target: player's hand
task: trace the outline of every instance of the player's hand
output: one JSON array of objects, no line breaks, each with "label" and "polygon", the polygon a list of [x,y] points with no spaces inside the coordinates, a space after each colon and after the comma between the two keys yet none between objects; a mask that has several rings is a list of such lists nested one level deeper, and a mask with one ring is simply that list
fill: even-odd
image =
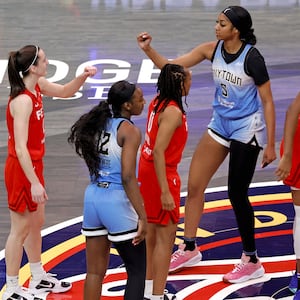
[{"label": "player's hand", "polygon": [[147,228],[147,220],[145,219],[139,219],[138,224],[138,228],[137,235],[133,238],[133,242],[132,240],[133,245],[137,245],[142,241],[145,239],[146,232]]},{"label": "player's hand", "polygon": [[93,77],[97,72],[97,68],[94,66],[86,66],[84,70],[84,73],[89,77]]},{"label": "player's hand", "polygon": [[32,200],[36,203],[41,204],[46,202],[47,199],[48,201],[48,197],[46,193],[45,189],[41,183],[35,183],[31,185],[31,190]]},{"label": "player's hand", "polygon": [[148,46],[149,47],[152,40],[152,36],[146,32],[141,32],[137,37],[137,41],[141,49],[145,50]]},{"label": "player's hand", "polygon": [[291,168],[292,164],[291,158],[284,155],[283,155],[275,172],[275,176],[276,175],[278,180],[284,180],[290,173]]},{"label": "player's hand", "polygon": [[161,196],[162,209],[165,210],[170,211],[176,208],[175,204],[174,199],[171,193],[169,192],[165,192],[167,193],[162,193]]},{"label": "player's hand", "polygon": [[268,165],[275,160],[276,160],[276,154],[275,147],[272,147],[267,145],[266,149],[264,151],[262,160],[261,167],[264,168]]}]

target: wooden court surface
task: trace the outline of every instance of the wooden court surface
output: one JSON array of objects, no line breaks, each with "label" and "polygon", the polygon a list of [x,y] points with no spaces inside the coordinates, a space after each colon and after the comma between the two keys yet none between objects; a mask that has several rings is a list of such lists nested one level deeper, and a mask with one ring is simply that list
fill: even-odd
[{"label": "wooden court surface", "polygon": [[[164,55],[170,58],[183,54],[199,43],[215,39],[214,26],[218,13],[228,5],[241,5],[246,7],[251,13],[258,42],[257,47],[265,58],[270,74],[277,116],[276,143],[277,151],[282,135],[286,108],[299,91],[300,67],[299,51],[300,47],[300,1],[280,0],[254,1],[149,0],[77,0],[56,0],[52,1],[40,0],[0,0],[0,123],[0,252],[4,247],[9,228],[9,213],[7,208],[3,174],[6,155],[6,138],[5,111],[9,91],[6,67],[9,51],[18,49],[27,44],[36,44],[43,48],[50,62],[48,76],[51,80],[63,83],[73,78],[82,65],[91,62],[97,65],[99,72],[95,78],[83,86],[82,91],[72,99],[67,100],[44,98],[46,133],[45,179],[49,200],[47,204],[45,228],[82,215],[83,192],[89,178],[85,166],[67,142],[68,130],[77,117],[105,98],[105,92],[117,78],[137,82],[143,89],[148,104],[156,92],[155,81],[157,74],[148,70],[152,68],[144,53],[137,47],[136,36],[140,31],[149,31],[153,36],[153,46]],[[182,192],[186,192],[188,169],[192,154],[201,134],[205,130],[211,115],[211,103],[214,91],[209,62],[205,62],[193,68],[193,82],[188,101],[187,113],[189,129],[189,137],[180,168],[180,173],[182,180]],[[276,180],[274,174],[278,160],[265,169],[261,169],[258,163],[253,182],[270,182]],[[214,176],[209,188],[225,186],[227,182],[227,159]],[[133,119],[143,132],[144,131],[147,106],[141,116]],[[0,270],[2,278],[4,273]]]}]

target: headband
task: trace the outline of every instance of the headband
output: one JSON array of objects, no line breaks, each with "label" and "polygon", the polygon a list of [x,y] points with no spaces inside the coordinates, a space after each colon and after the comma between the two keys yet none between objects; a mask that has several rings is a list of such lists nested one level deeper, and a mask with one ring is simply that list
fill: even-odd
[{"label": "headband", "polygon": [[236,27],[239,31],[241,31],[240,28],[241,30],[240,22],[240,18],[231,7],[229,7],[225,9],[222,12],[231,22],[235,28]]},{"label": "headband", "polygon": [[132,96],[133,95],[136,88],[135,84],[131,83],[127,83],[127,85],[126,89],[122,90],[121,94],[120,92],[121,100],[122,104],[130,100]]},{"label": "headband", "polygon": [[26,73],[35,62],[38,56],[38,50],[39,52],[38,48],[39,47],[35,45],[36,49],[36,52],[34,58],[32,62],[29,66],[25,71],[22,72],[25,73]]},{"label": "headband", "polygon": [[113,106],[117,105],[121,105],[126,102],[130,100],[136,88],[136,84],[130,83],[126,81],[120,81],[116,83],[115,83],[109,91],[108,94],[108,103],[112,105]]}]

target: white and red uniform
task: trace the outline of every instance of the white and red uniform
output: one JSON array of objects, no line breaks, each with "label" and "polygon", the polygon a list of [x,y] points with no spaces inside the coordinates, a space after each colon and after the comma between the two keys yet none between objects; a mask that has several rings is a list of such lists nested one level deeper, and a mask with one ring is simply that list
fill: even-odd
[{"label": "white and red uniform", "polygon": [[[5,181],[8,197],[8,205],[11,210],[18,212],[24,212],[26,208],[30,211],[35,211],[37,208],[37,203],[32,201],[31,190],[31,185],[24,173],[22,168],[18,160],[15,149],[13,118],[10,111],[10,103],[13,99],[9,98],[6,114],[6,118],[8,131],[8,155],[5,167]],[[36,173],[42,185],[44,185],[43,170],[43,158],[45,151],[44,113],[41,93],[38,84],[35,88],[37,97],[28,90],[25,90],[21,93],[28,95],[32,101],[32,112],[30,116],[28,127],[28,136],[27,147]]]},{"label": "white and red uniform", "polygon": [[[295,188],[300,189],[300,154],[299,156],[300,150],[300,115],[298,118],[298,123],[295,134],[293,144],[292,165],[291,170],[289,176],[282,182],[287,185]],[[280,153],[282,156],[284,147],[284,142],[282,139],[280,150]]]},{"label": "white and red uniform", "polygon": [[[153,156],[153,151],[159,127],[158,120],[160,112],[154,113],[154,109],[157,101],[156,98],[149,104],[145,141],[142,147],[140,160],[139,163],[139,175],[140,189],[144,199],[148,222],[165,225],[169,223],[170,217],[173,223],[178,223],[179,219],[180,195],[180,178],[177,171],[177,167],[181,159],[186,142],[188,133],[186,115],[182,113],[182,125],[176,129],[165,152],[166,173],[170,191],[173,196],[176,206],[174,210],[168,211],[162,209],[161,198],[161,190],[157,178],[154,165]],[[176,102],[172,101],[167,105],[179,107]]]}]

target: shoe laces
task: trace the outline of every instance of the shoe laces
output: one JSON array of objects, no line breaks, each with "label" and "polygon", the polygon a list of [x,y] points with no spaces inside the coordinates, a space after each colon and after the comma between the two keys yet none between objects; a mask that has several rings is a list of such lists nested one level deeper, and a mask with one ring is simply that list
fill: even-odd
[{"label": "shoe laces", "polygon": [[171,262],[172,262],[176,261],[179,257],[184,255],[184,251],[180,250],[176,250],[178,251],[175,251],[171,257]]},{"label": "shoe laces", "polygon": [[45,276],[45,280],[51,281],[52,282],[56,284],[60,283],[58,282],[60,281],[56,278],[57,274],[50,273],[46,273]]},{"label": "shoe laces", "polygon": [[236,263],[232,272],[233,273],[235,273],[240,271],[245,267],[247,263],[245,262],[241,262],[237,264]]}]

